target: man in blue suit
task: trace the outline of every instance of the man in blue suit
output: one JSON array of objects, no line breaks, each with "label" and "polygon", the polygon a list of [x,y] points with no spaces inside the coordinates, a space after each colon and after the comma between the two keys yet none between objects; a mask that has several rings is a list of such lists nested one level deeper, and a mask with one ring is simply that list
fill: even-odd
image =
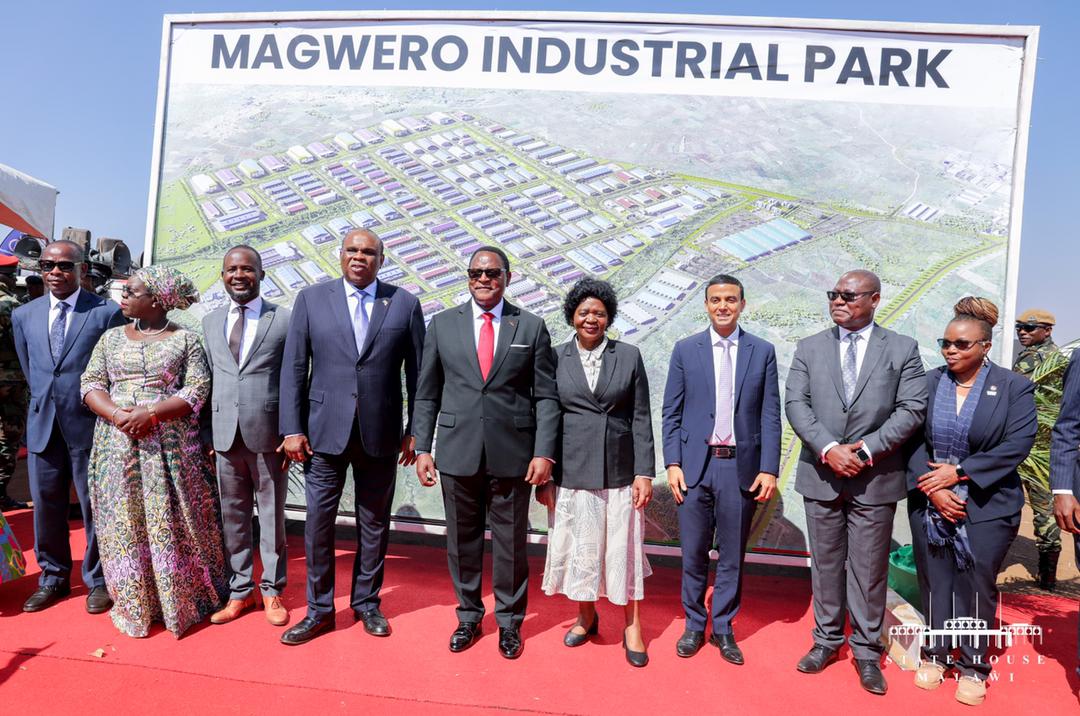
[{"label": "man in blue suit", "polygon": [[[307,463],[305,473],[306,521],[307,617],[282,635],[282,644],[298,645],[334,628],[334,531],[336,514],[349,466],[353,472],[358,543],[353,570],[351,607],[369,635],[389,636],[391,628],[379,608],[397,466],[415,463],[415,442],[412,436],[412,408],[425,333],[422,311],[417,297],[398,287],[375,279],[384,259],[382,242],[368,230],[354,230],[344,237],[341,253],[342,280],[323,283],[301,290],[293,306],[281,371],[280,401],[280,431],[285,437],[282,448],[289,460]],[[408,396],[408,420],[403,430],[402,369]]]},{"label": "man in blue suit", "polygon": [[[1050,456],[1050,478],[1054,501],[1055,518],[1060,529],[1073,534],[1076,564],[1080,564],[1080,488],[1080,350],[1074,350],[1064,375],[1061,409],[1052,433]],[[1076,671],[1080,676],[1080,651],[1078,651],[1078,665]]]},{"label": "man in blue suit", "polygon": [[87,481],[87,469],[96,418],[81,402],[80,379],[98,339],[106,330],[125,323],[118,305],[79,288],[86,266],[83,248],[71,241],[55,241],[45,247],[39,262],[48,293],[13,311],[12,318],[17,354],[31,392],[26,432],[30,488],[34,507],[35,555],[41,570],[38,589],[24,602],[23,611],[32,612],[43,610],[70,593],[71,554],[68,525],[69,487],[74,484],[82,510],[87,545],[82,564],[82,579],[89,591],[86,602],[88,613],[103,613],[111,607],[99,558]]},{"label": "man in blue suit", "polygon": [[726,661],[739,666],[745,662],[730,625],[740,606],[742,568],[751,521],[757,502],[765,503],[775,494],[780,460],[780,399],[774,346],[738,327],[738,319],[746,304],[743,286],[737,278],[723,274],[713,277],[706,286],[705,307],[711,322],[709,329],[677,342],[671,357],[663,404],[663,449],[669,486],[678,505],[682,559],[682,601],[686,616],[686,629],[675,647],[679,657],[692,657],[702,648],[707,616],[705,607],[709,554],[715,536],[718,554],[711,613],[712,642]]}]

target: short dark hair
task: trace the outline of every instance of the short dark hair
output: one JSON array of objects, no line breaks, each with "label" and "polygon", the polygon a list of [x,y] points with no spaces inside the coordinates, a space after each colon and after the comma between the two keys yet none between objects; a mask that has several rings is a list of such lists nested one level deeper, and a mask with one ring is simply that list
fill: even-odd
[{"label": "short dark hair", "polygon": [[261,254],[256,249],[249,245],[243,244],[235,245],[228,250],[223,257],[223,261],[232,253],[236,251],[241,251],[241,250],[250,252],[254,257],[257,268],[261,271],[263,270],[262,259]]},{"label": "short dark hair", "polygon": [[84,247],[78,243],[67,239],[61,239],[50,242],[46,245],[45,249],[56,246],[63,247],[70,247],[73,252],[72,260],[78,263],[82,263],[86,261],[86,253]]},{"label": "short dark hair", "polygon": [[486,252],[495,254],[499,257],[502,263],[504,271],[508,273],[510,272],[510,263],[507,255],[501,248],[489,245],[485,245],[478,248],[473,251],[469,258],[468,266],[470,267],[476,255]]},{"label": "short dark hair", "polygon": [[745,300],[745,288],[739,279],[729,274],[716,274],[707,283],[705,288],[706,296],[710,287],[717,285],[733,285],[739,287],[740,296],[740,300]]},{"label": "short dark hair", "polygon": [[585,277],[579,280],[572,286],[565,299],[563,305],[564,316],[568,324],[572,326],[575,312],[582,302],[590,298],[595,298],[603,303],[607,312],[609,324],[614,320],[617,314],[618,302],[617,296],[614,288],[609,282],[589,277]]}]

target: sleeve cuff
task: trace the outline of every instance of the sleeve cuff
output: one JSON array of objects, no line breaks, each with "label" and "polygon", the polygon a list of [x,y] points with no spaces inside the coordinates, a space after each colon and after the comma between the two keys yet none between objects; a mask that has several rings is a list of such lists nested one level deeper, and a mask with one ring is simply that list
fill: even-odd
[{"label": "sleeve cuff", "polygon": [[829,450],[830,450],[840,444],[834,440],[827,444],[821,451],[820,456],[820,460],[825,463],[825,457]]},{"label": "sleeve cuff", "polygon": [[1066,489],[1054,489],[1051,494],[1058,495],[1073,495],[1073,491]]}]

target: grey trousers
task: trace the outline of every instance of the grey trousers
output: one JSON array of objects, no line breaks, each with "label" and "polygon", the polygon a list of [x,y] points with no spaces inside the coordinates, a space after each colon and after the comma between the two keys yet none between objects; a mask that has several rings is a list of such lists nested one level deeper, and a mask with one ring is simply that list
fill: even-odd
[{"label": "grey trousers", "polygon": [[815,623],[813,641],[834,651],[843,644],[846,615],[850,615],[852,632],[849,642],[855,659],[878,660],[884,649],[881,639],[887,592],[888,556],[896,504],[868,505],[847,494],[830,501],[804,500],[812,564],[811,569]]},{"label": "grey trousers", "polygon": [[284,509],[287,490],[287,475],[281,468],[281,456],[276,453],[254,453],[238,438],[229,450],[215,454],[221,504],[224,544],[231,571],[230,584],[230,599],[242,600],[254,591],[253,568],[253,506],[257,504],[260,533],[259,548],[263,568],[259,587],[264,596],[281,595],[286,583],[286,549]]}]

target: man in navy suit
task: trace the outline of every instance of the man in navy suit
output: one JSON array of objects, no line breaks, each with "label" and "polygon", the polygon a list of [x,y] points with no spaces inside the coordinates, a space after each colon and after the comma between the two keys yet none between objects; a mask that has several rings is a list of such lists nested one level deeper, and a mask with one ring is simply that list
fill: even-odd
[{"label": "man in navy suit", "polygon": [[82,566],[82,579],[89,591],[86,602],[87,611],[94,614],[106,612],[112,604],[105,587],[93,523],[87,479],[87,469],[96,418],[82,403],[79,381],[100,336],[108,329],[125,323],[118,305],[79,288],[86,266],[83,248],[72,241],[55,241],[46,246],[39,261],[48,293],[13,311],[12,318],[17,354],[31,392],[26,434],[30,488],[34,507],[35,555],[41,570],[38,589],[24,602],[23,611],[33,612],[43,610],[70,593],[71,552],[69,540],[68,511],[70,487],[73,483],[83,512],[86,546]]},{"label": "man in navy suit", "polygon": [[[379,608],[397,466],[415,463],[415,442],[412,436],[412,408],[425,333],[422,312],[417,298],[399,287],[375,279],[384,259],[382,242],[368,230],[354,230],[344,237],[341,253],[342,280],[323,283],[302,290],[295,301],[284,350],[280,391],[280,431],[285,437],[282,448],[289,460],[307,463],[305,473],[306,521],[307,617],[282,635],[282,644],[298,645],[334,628],[334,531],[336,514],[349,466],[353,472],[358,543],[354,564],[350,606],[368,634],[389,637],[390,627]],[[402,430],[402,369],[408,395],[408,421]]]},{"label": "man in navy suit", "polygon": [[723,274],[713,277],[706,286],[705,307],[711,322],[710,327],[677,343],[671,356],[663,404],[663,449],[669,486],[678,505],[682,559],[682,601],[686,616],[686,628],[675,649],[680,657],[694,656],[703,644],[707,616],[705,601],[710,550],[715,534],[718,556],[711,613],[712,642],[726,661],[740,666],[745,660],[734,638],[731,623],[740,606],[742,568],[751,521],[757,502],[765,503],[775,494],[780,460],[780,399],[774,346],[738,327],[738,319],[746,304],[743,286],[737,278]]},{"label": "man in navy suit", "polygon": [[[1050,462],[1050,476],[1054,502],[1055,519],[1062,530],[1073,534],[1076,564],[1080,564],[1080,478],[1080,408],[1080,350],[1074,350],[1064,375],[1062,401],[1059,416],[1052,431]],[[1080,651],[1078,651],[1077,675],[1080,675]]]}]

